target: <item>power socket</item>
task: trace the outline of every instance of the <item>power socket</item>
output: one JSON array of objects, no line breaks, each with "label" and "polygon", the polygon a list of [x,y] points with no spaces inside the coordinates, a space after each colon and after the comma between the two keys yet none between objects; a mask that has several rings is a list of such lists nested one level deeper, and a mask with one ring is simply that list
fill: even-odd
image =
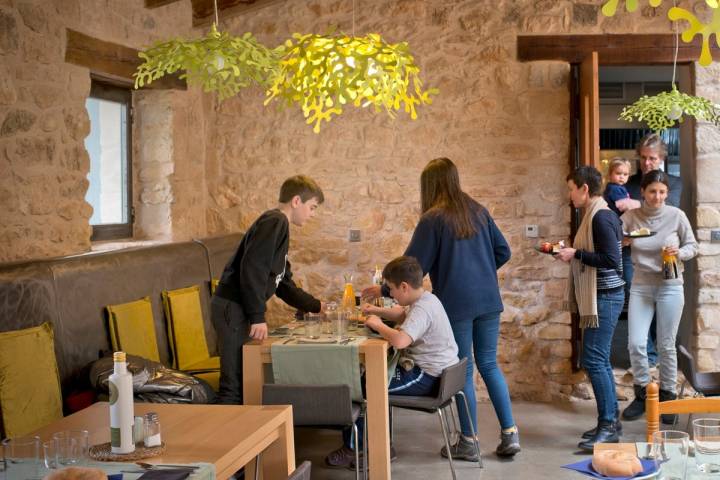
[{"label": "power socket", "polygon": [[357,229],[350,229],[349,232],[349,242],[360,242],[361,240],[361,230]]},{"label": "power socket", "polygon": [[532,224],[526,224],[525,227],[525,234],[526,238],[538,238],[539,236],[539,229],[538,225]]},{"label": "power socket", "polygon": [[711,233],[711,243],[720,243],[720,230],[712,230]]}]

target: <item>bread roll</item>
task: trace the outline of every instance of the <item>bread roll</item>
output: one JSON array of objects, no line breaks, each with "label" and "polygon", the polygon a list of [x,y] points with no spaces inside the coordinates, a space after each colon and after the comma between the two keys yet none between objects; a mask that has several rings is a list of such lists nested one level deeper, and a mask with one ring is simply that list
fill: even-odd
[{"label": "bread roll", "polygon": [[107,480],[107,475],[102,470],[94,468],[72,467],[60,469],[53,472],[44,478],[44,480]]},{"label": "bread roll", "polygon": [[631,477],[643,471],[641,463],[636,456],[628,452],[616,450],[596,450],[593,455],[592,465],[596,472],[609,477]]}]

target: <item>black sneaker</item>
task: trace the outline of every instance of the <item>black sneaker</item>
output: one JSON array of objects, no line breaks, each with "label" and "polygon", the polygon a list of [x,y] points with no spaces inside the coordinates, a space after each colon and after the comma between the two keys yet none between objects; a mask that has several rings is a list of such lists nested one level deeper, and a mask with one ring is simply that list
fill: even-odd
[{"label": "black sneaker", "polygon": [[[475,443],[467,440],[461,436],[455,444],[450,446],[451,455],[454,460],[462,460],[472,462],[478,462],[479,460],[477,452],[475,447]],[[446,447],[443,446],[440,453],[443,457],[447,458],[448,456]]]},{"label": "black sneaker", "polygon": [[497,446],[496,450],[496,454],[501,457],[511,457],[520,452],[521,448],[519,442],[519,434],[517,430],[513,432],[505,433],[501,431],[501,443]]},{"label": "black sneaker", "polygon": [[355,453],[353,449],[343,446],[329,453],[325,458],[325,465],[331,468],[349,468],[354,463],[355,457]]},{"label": "black sneaker", "polygon": [[[397,455],[394,446],[390,445],[390,461],[393,462],[397,459]],[[364,455],[362,451],[359,454],[360,468],[360,472],[364,471]],[[351,463],[347,468],[355,472],[355,467],[354,452],[353,457]]]}]

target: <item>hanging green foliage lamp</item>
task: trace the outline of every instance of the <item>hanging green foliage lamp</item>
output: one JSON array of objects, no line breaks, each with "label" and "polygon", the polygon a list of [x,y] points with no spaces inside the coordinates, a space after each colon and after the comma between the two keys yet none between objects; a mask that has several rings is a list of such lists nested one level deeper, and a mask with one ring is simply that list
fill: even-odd
[{"label": "hanging green foliage lamp", "polygon": [[215,0],[215,21],[206,37],[196,40],[184,40],[180,38],[164,42],[159,42],[138,54],[145,61],[138,68],[135,74],[135,88],[141,87],[167,74],[171,74],[179,70],[184,70],[180,77],[185,78],[190,85],[200,85],[206,93],[216,91],[221,101],[235,95],[243,88],[255,84],[266,86],[276,69],[278,60],[277,53],[258,42],[249,31],[240,37],[232,36],[225,32],[218,32],[216,24],[218,23],[217,2]]},{"label": "hanging green foliage lamp", "polygon": [[[684,116],[691,116],[701,120],[708,121],[716,125],[720,125],[720,112],[717,105],[705,98],[686,94],[677,90],[675,79],[678,51],[679,47],[677,24],[675,22],[675,55],[674,53],[672,88],[670,92],[662,92],[653,96],[643,96],[631,105],[624,108],[620,115],[620,119],[630,122],[636,121],[643,121],[652,129],[657,132],[673,127],[676,121],[682,124]],[[682,37],[684,42],[691,42],[695,35],[700,32],[703,36],[703,46],[699,62],[702,66],[706,66],[712,63],[709,46],[709,35],[720,33],[720,9],[717,0],[705,0],[707,5],[713,9],[713,21],[708,25],[703,24],[691,13],[684,9],[673,6],[669,11],[668,16],[672,21],[687,20],[691,24],[683,33]],[[619,0],[609,0],[601,9],[602,13],[606,16],[614,16]],[[626,0],[626,10],[632,12],[636,10],[638,5],[637,0]],[[649,0],[650,7],[658,7],[663,0]]]},{"label": "hanging green foliage lamp", "polygon": [[403,108],[413,120],[417,118],[416,106],[433,102],[430,96],[438,93],[437,89],[423,90],[417,66],[406,42],[392,44],[385,42],[378,33],[364,36],[296,34],[282,48],[279,72],[268,89],[265,102],[266,106],[276,98],[287,106],[297,103],[301,108],[308,124],[314,124],[313,131],[319,133],[322,120],[330,121],[334,116],[342,113],[345,106],[351,104],[356,107],[374,106],[376,111],[384,110],[394,119],[397,110]]}]

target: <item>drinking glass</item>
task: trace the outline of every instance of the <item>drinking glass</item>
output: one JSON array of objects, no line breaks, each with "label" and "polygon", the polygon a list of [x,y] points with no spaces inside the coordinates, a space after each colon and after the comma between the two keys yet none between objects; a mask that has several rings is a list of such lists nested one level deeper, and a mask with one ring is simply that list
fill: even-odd
[{"label": "drinking glass", "polygon": [[44,462],[46,469],[51,470],[57,468],[57,455],[56,444],[55,440],[51,440],[42,443],[43,450],[44,456]]},{"label": "drinking glass", "polygon": [[695,447],[695,459],[698,470],[703,473],[708,474],[720,474],[720,419],[706,418],[693,419],[693,435]]},{"label": "drinking glass", "polygon": [[342,340],[347,337],[348,321],[348,313],[345,311],[337,311],[332,320],[332,326],[333,334],[337,340]]},{"label": "drinking glass", "polygon": [[5,466],[5,476],[6,480],[20,480],[35,479],[39,478],[39,455],[41,442],[39,436],[30,436],[28,437],[19,437],[2,440],[3,453]]},{"label": "drinking glass", "polygon": [[89,432],[86,430],[67,430],[69,431],[58,432],[53,435],[53,439],[55,442],[58,466],[78,465],[84,463],[87,459],[89,447]]},{"label": "drinking glass", "polygon": [[653,455],[656,464],[656,468],[660,470],[659,480],[685,480],[686,476],[686,468],[689,445],[689,437],[688,433],[680,431],[668,430],[655,432],[652,438],[653,450]]},{"label": "drinking glass", "polygon": [[322,325],[321,329],[323,334],[332,334],[332,319],[335,315],[337,311],[337,304],[334,302],[330,302],[326,304],[325,313],[322,317],[321,325]]},{"label": "drinking glass", "polygon": [[306,337],[312,339],[316,339],[320,338],[321,330],[321,326],[320,322],[322,315],[317,313],[306,313],[304,318],[305,334]]}]

